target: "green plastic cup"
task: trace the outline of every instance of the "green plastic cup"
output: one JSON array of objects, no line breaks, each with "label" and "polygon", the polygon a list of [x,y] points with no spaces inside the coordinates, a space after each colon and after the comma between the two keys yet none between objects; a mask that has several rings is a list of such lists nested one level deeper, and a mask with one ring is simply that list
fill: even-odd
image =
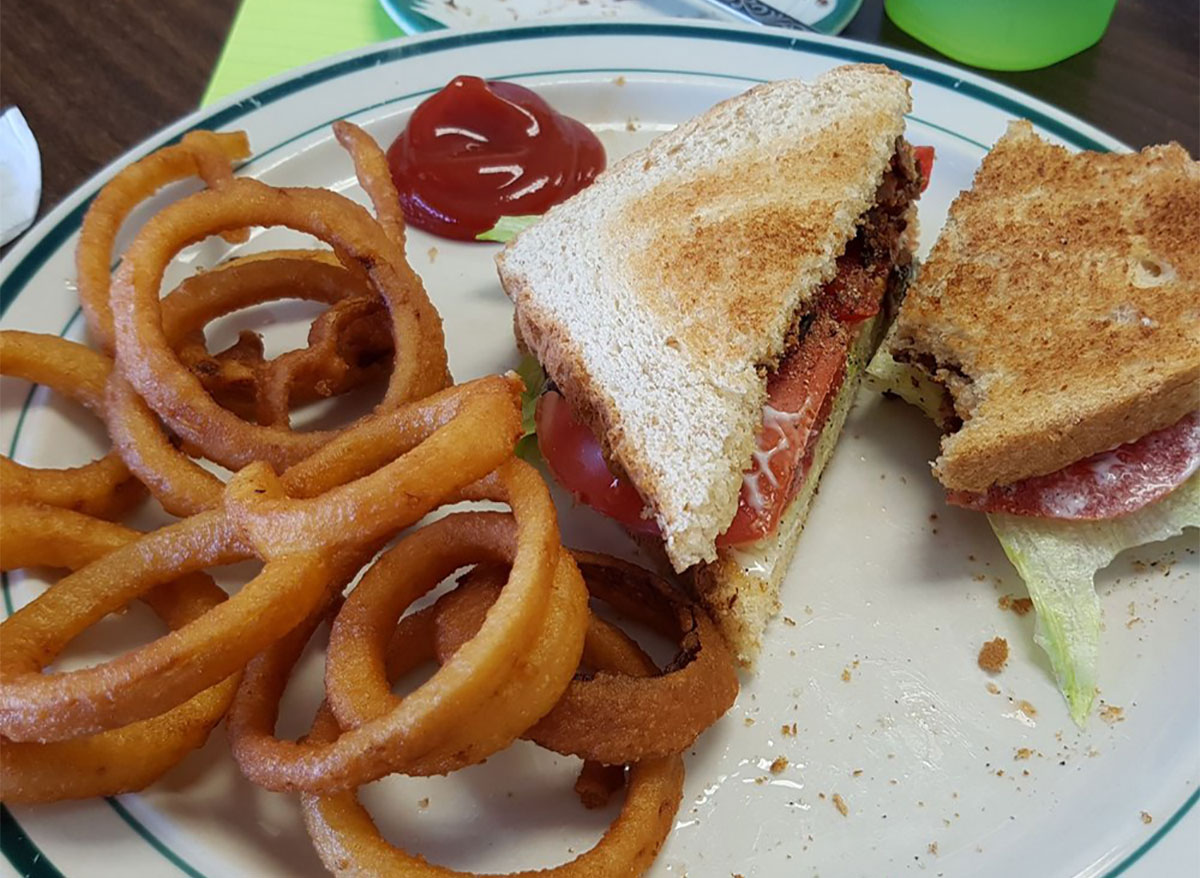
[{"label": "green plastic cup", "polygon": [[1094,45],[1104,35],[1117,0],[886,0],[885,9],[890,19],[901,29],[952,59],[976,67],[997,70],[1029,70],[1048,66]]}]

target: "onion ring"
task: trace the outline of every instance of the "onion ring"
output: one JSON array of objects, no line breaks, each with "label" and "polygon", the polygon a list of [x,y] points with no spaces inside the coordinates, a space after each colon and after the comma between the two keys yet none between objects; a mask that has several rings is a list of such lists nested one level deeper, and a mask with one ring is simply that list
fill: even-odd
[{"label": "onion ring", "polygon": [[[395,488],[388,488],[393,475],[420,460],[422,470],[407,475],[404,482],[425,493],[414,498],[441,496],[444,472],[460,465],[468,475],[457,481],[470,481],[500,464],[509,454],[520,432],[519,385],[509,379],[493,376],[449,388],[424,399],[382,414],[368,416],[307,459],[287,470],[281,479],[285,492],[293,498],[311,498],[387,466],[402,454],[409,462],[375,478],[369,486],[376,501],[391,507],[396,499]],[[220,479],[174,447],[154,414],[128,383],[115,373],[108,386],[107,399],[111,436],[126,463],[169,513],[190,516],[221,504],[224,486]],[[331,538],[328,528],[345,520],[336,509],[349,500],[343,492],[338,501],[316,504],[325,517],[321,523],[307,521],[302,502],[286,501],[293,522],[314,537],[309,541],[320,545]],[[417,446],[446,427],[448,432],[438,437],[438,448],[449,448],[445,455]],[[288,528],[284,526],[276,544],[286,542]],[[346,533],[339,525],[332,535]],[[380,532],[395,528],[377,527]]]},{"label": "onion ring", "polygon": [[[443,734],[432,751],[404,765],[403,772],[412,775],[445,774],[479,762],[508,746],[554,706],[571,680],[580,657],[587,621],[586,590],[570,555],[560,552],[542,624],[524,638],[511,641],[524,645],[503,682],[495,685],[462,719]],[[397,582],[406,568],[426,566],[419,560],[416,565],[398,553],[366,584],[371,591],[352,595],[333,626],[327,663],[326,690],[331,709],[348,717],[345,727],[354,728],[398,706],[401,701],[389,692],[389,679],[423,663],[431,654],[408,641],[404,625],[395,627]],[[456,590],[437,601],[437,616],[446,615],[446,604],[472,598],[470,586]],[[504,577],[489,596],[485,611],[504,595]],[[473,520],[488,525],[496,514],[479,512]],[[468,641],[480,630],[478,624]]]},{"label": "onion ring", "polygon": [[[157,714],[235,671],[306,616],[333,575],[329,553],[303,549],[287,532],[288,514],[309,508],[325,527],[354,523],[356,529],[338,539],[335,547],[356,549],[411,523],[460,487],[454,480],[433,483],[437,470],[424,471],[429,450],[448,444],[468,445],[456,431],[473,435],[477,453],[491,456],[463,461],[452,470],[459,482],[470,481],[508,455],[520,424],[515,384],[493,376],[387,414],[379,425],[346,433],[305,463],[297,478],[280,482],[260,467],[248,467],[229,486],[230,503],[251,526],[258,550],[245,543],[241,529],[222,511],[203,513],[147,536],[64,579],[0,625],[7,646],[0,658],[0,732],[18,740],[53,740],[100,731]],[[262,572],[229,601],[174,634],[94,668],[46,675],[39,673],[70,640],[107,613],[115,611],[165,577],[254,556],[267,562]],[[553,504],[535,471],[513,462],[489,483],[527,508],[530,524],[555,536]],[[269,478],[273,485],[327,492],[311,501],[255,495],[254,478]],[[387,501],[388,485],[402,485],[426,495],[410,494],[405,505]],[[363,468],[377,465],[414,444],[413,451],[369,473]],[[277,503],[284,530],[271,523],[269,507]],[[477,426],[487,430],[492,450],[474,434]],[[73,588],[85,589],[89,601],[72,600]],[[534,567],[545,552],[544,546],[528,554]],[[319,549],[330,546],[329,535],[310,543]],[[403,471],[406,466],[423,471],[410,480]],[[363,460],[349,459],[347,451],[362,450]],[[191,660],[212,650],[203,662]]]},{"label": "onion ring", "polygon": [[211,566],[237,562],[253,556],[223,513],[209,512],[155,531],[102,557],[57,582],[35,600],[0,623],[4,647],[0,656],[0,734],[19,741],[54,741],[104,731],[161,714],[240,670],[250,659],[304,619],[334,579],[333,563],[314,553],[269,560],[259,574],[229,599],[173,632],[125,654],[89,668],[51,673],[41,672],[76,635],[159,584]]},{"label": "onion ring", "polygon": [[[192,357],[192,365],[216,371],[200,378],[210,392],[233,380],[257,379],[256,421],[262,426],[287,426],[289,404],[301,391],[300,402],[335,394],[383,373],[381,369],[363,368],[382,365],[381,359],[392,352],[391,338],[381,337],[376,322],[360,318],[375,316],[364,312],[375,307],[359,303],[339,308],[334,302],[347,296],[345,288],[357,278],[346,271],[338,297],[328,299],[333,308],[314,323],[308,348],[283,355],[270,364],[263,364],[260,351],[256,369],[248,369],[251,364],[237,355],[208,357],[202,339],[178,350],[185,363]],[[403,255],[406,242],[404,218],[386,160],[375,141],[358,127],[343,120],[333,124],[334,135],[352,158],[360,184],[371,199],[379,223],[400,254],[395,264],[409,288],[420,289],[422,284]],[[336,258],[327,251],[307,251],[306,256],[337,265]],[[243,417],[246,412],[243,400],[233,397],[233,410]],[[303,250],[284,254],[257,254],[240,262],[277,255],[299,256]],[[224,278],[218,288],[224,293],[234,278]],[[301,285],[296,286],[293,295],[305,299]],[[369,293],[369,287],[360,285],[359,294]],[[347,353],[358,348],[353,362]],[[305,382],[296,386],[297,376]],[[234,377],[222,374],[232,370]],[[169,320],[164,310],[164,324]]]},{"label": "onion ring", "polygon": [[[529,738],[550,750],[612,765],[687,750],[698,736],[729,709],[739,692],[734,660],[721,634],[705,611],[668,583],[640,567],[605,556],[578,552],[574,553],[592,596],[604,601],[624,615],[640,621],[680,644],[680,651],[660,676],[638,678],[600,671],[588,679],[576,679],[569,687],[555,709],[527,732]],[[592,624],[589,628],[584,661],[595,667],[607,666],[609,656],[626,650],[611,631]]]},{"label": "onion ring", "polygon": [[[444,774],[483,760],[512,743],[519,734],[553,705],[571,677],[586,620],[585,593],[569,555],[561,555],[542,627],[529,638],[533,646],[527,654],[516,650],[516,658],[502,683],[474,705],[457,698],[455,723],[445,720],[446,730],[426,753],[402,764],[402,773],[425,776]],[[334,747],[318,748],[276,740],[270,735],[288,675],[308,639],[307,634],[283,640],[251,663],[230,715],[230,736],[236,759],[250,778],[261,785],[265,775],[296,772],[292,767],[280,769],[280,763],[294,763],[299,759],[337,761]],[[434,657],[431,628],[424,619],[439,612],[449,594],[432,607],[404,618],[393,630],[383,669],[386,680],[406,672]],[[387,721],[395,725],[400,701],[386,692],[376,700]],[[458,521],[438,522],[437,533],[427,534],[424,541],[437,540],[472,516],[468,514]],[[327,679],[359,663],[356,655],[346,662],[327,664]],[[399,766],[399,760],[389,757],[384,767],[376,767],[362,776],[374,778],[391,772],[385,766]],[[488,528],[507,517],[488,512],[474,524]],[[356,620],[342,619],[341,636],[357,637]],[[349,746],[359,747],[360,735],[350,732],[343,736]],[[266,780],[266,788],[292,787],[291,781]],[[370,748],[371,760],[383,760],[382,750]],[[320,778],[303,782],[327,785],[335,781]],[[376,584],[393,571],[382,567]],[[353,688],[362,684],[356,678],[345,682]],[[309,763],[315,777],[323,770]],[[330,656],[339,649],[331,639]],[[429,737],[435,734],[418,728],[418,733]],[[415,740],[402,750],[415,750]],[[381,657],[367,656],[367,665]]]},{"label": "onion ring", "polygon": [[[39,803],[117,794],[143,789],[202,745],[227,710],[241,677],[237,673],[161,715],[95,735],[48,743],[19,743],[0,738],[0,798],[9,803]],[[5,570],[43,564],[76,569],[142,536],[136,531],[66,510],[28,504],[12,504],[0,519],[0,555]],[[226,594],[206,576],[195,574],[150,590],[143,598],[172,629],[186,624],[226,599]]]},{"label": "onion ring", "polygon": [[[277,478],[265,463],[253,463],[236,474],[225,490],[225,506],[254,545],[265,555],[332,549],[388,536],[411,524],[446,501],[450,494],[485,476],[509,457],[521,427],[513,382],[493,376],[453,388],[404,408],[368,418]],[[519,486],[521,497],[533,496],[541,482],[537,474],[510,462],[483,492],[493,485],[505,494]],[[349,509],[354,509],[353,528],[347,526]]]},{"label": "onion ring", "polygon": [[[629,773],[627,794],[620,814],[596,846],[562,866],[511,874],[525,878],[584,878],[600,875],[641,875],[649,867],[670,830],[682,796],[684,774],[682,755],[677,754],[646,760],[633,765]],[[394,876],[398,878],[422,878],[427,875],[448,878],[471,875],[428,863],[423,857],[409,854],[385,841],[353,790],[333,795],[302,794],[301,801],[308,832],[322,861],[333,874],[341,876]],[[315,746],[328,745],[339,740],[339,724],[330,707],[323,705],[306,740]],[[642,660],[632,651],[625,656],[628,662],[615,661],[605,669],[634,676],[643,668]],[[419,614],[403,620],[422,618],[427,629],[431,616]],[[420,639],[421,632],[413,631],[414,639]]]},{"label": "onion ring", "polygon": [[270,426],[290,426],[290,407],[295,404],[330,397],[385,375],[392,363],[393,347],[389,335],[379,332],[379,316],[386,311],[382,303],[375,297],[358,296],[341,300],[317,317],[309,331],[307,347],[286,352],[263,366],[257,382],[256,411],[258,423]]},{"label": "onion ring", "polygon": [[228,348],[210,356],[202,330],[192,334],[184,345],[177,349],[180,359],[199,379],[205,390],[223,407],[246,419],[255,416],[258,376],[266,363],[265,350],[262,337],[253,331],[245,330],[239,332],[237,340]]},{"label": "onion ring", "polygon": [[[73,510],[92,516],[109,519],[119,517],[141,501],[145,492],[115,451],[111,451],[102,458],[79,467],[63,470],[30,468],[0,455],[0,495],[4,504],[12,502],[34,502]],[[104,388],[113,367],[108,358],[79,344],[53,336],[6,330],[0,332],[0,373],[45,385],[73,399],[105,420]]]},{"label": "onion ring", "polygon": [[[185,280],[162,301],[164,333],[173,349],[206,390],[223,405],[243,417],[257,415],[260,424],[287,426],[289,406],[339,393],[384,374],[391,363],[392,339],[386,327],[377,320],[383,304],[362,277],[344,269],[331,251],[313,250],[268,251],[230,260]],[[202,327],[217,317],[254,305],[287,298],[324,302],[332,307],[313,322],[308,347],[286,353],[269,362],[263,359],[260,339],[254,333],[244,333],[233,349],[214,355],[207,352]],[[363,299],[374,303],[366,308]]]},{"label": "onion ring", "polygon": [[[733,658],[715,626],[704,610],[662,579],[644,569],[607,556],[578,552],[575,556],[592,597],[605,601],[621,612],[680,644],[680,651],[663,674],[622,630],[593,615],[590,619],[583,654],[584,666],[605,668],[615,656],[640,655],[642,666],[638,677],[601,672],[576,676],[552,711],[521,735],[548,749],[611,766],[684,751],[734,703],[739,687]],[[496,571],[475,568],[463,583],[474,587],[473,600],[464,600],[459,593],[468,594],[461,586],[439,609],[435,645],[438,661],[444,661],[476,631],[497,591]],[[343,726],[355,717],[333,705]]]},{"label": "onion ring", "polygon": [[115,371],[107,386],[105,400],[110,435],[114,445],[124,463],[148,489],[168,513],[182,517],[191,516],[212,508],[220,503],[224,485],[220,478],[198,464],[174,445],[155,414],[130,385]]},{"label": "onion ring", "polygon": [[448,376],[441,321],[420,285],[409,283],[398,267],[404,261],[380,226],[360,207],[344,197],[325,190],[271,188],[251,179],[237,179],[219,188],[196,193],[165,208],[146,224],[127,252],[112,286],[119,370],[174,432],[219,464],[233,469],[261,460],[281,469],[306,457],[333,437],[329,432],[297,432],[247,423],[215,403],[170,348],[162,322],[158,289],[167,264],[179,249],[212,233],[247,224],[282,225],[315,235],[332,244],[344,266],[361,268],[390,309],[393,339],[412,339],[414,350],[397,354],[381,410],[425,396],[446,386]]},{"label": "onion ring", "polygon": [[[199,360],[211,360],[201,338],[198,343],[188,338],[213,319],[231,311],[282,298],[296,297],[335,303],[355,281],[353,273],[331,263],[328,251],[295,251],[271,251],[230,260],[212,271],[187,279],[162,301],[164,327],[169,343],[181,349],[181,357],[197,371],[208,372],[215,387],[226,390],[241,377],[251,380],[244,369],[232,372],[228,362],[196,367]],[[122,458],[169,513],[179,516],[192,515],[218,505],[224,488],[223,482],[174,446],[155,414],[119,374],[113,374],[107,391],[108,425],[114,443]],[[256,387],[246,387],[245,414],[253,410]],[[353,289],[367,289],[361,283]]]},{"label": "onion ring", "polygon": [[[339,143],[351,157],[359,183],[370,199],[378,221],[399,252],[403,255],[406,245],[406,225],[397,190],[394,183],[386,157],[374,139],[355,124],[340,120],[333,123],[332,130]],[[406,259],[401,259],[397,268],[412,270]],[[408,282],[420,283],[415,277]]]},{"label": "onion ring", "polygon": [[[163,148],[126,167],[110,180],[97,195],[84,218],[76,253],[78,292],[90,336],[104,352],[110,353],[115,350],[112,309],[110,303],[110,263],[116,237],[124,221],[136,206],[170,183],[200,175],[203,166],[206,174],[214,174],[217,165],[205,159],[207,150],[218,150],[225,165],[248,157],[250,150],[245,132],[209,134],[210,139],[189,138],[186,142]],[[219,183],[225,178],[221,175],[208,182]]]},{"label": "onion ring", "polygon": [[[385,698],[380,713],[323,747],[278,740],[273,735],[279,700],[292,666],[288,656],[270,651],[250,665],[229,716],[229,734],[235,757],[249,780],[273,790],[341,791],[400,770],[440,747],[460,722],[510,678],[527,639],[548,618],[547,600],[551,595],[583,607],[585,592],[572,564],[561,565],[553,504],[542,480],[529,466],[513,458],[477,494],[509,503],[516,521],[515,536],[500,517],[479,515],[444,519],[406,537],[384,556],[407,560],[406,579],[395,585],[379,579],[371,592],[355,601],[356,588],[338,616],[372,622],[369,612],[358,613],[351,604],[395,614],[388,623],[380,622],[370,635],[379,648],[349,662],[383,671],[383,650],[396,619],[405,607],[462,563],[463,550],[471,560],[512,561],[508,583],[480,632],[418,689],[398,702]],[[587,614],[581,614],[574,639],[567,630],[554,646],[569,657],[561,683],[565,686],[582,647],[583,623]]]}]

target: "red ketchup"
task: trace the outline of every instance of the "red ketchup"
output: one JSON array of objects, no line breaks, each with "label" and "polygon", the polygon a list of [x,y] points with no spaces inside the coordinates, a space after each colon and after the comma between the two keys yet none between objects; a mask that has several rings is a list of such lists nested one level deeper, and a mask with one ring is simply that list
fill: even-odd
[{"label": "red ketchup", "polygon": [[459,76],[416,108],[406,128],[388,148],[388,161],[406,219],[410,224],[444,237],[471,241],[492,227],[501,216],[540,214],[587,186],[605,166],[605,151],[596,136],[581,123],[558,113],[533,91],[507,82],[487,81],[475,76]]}]

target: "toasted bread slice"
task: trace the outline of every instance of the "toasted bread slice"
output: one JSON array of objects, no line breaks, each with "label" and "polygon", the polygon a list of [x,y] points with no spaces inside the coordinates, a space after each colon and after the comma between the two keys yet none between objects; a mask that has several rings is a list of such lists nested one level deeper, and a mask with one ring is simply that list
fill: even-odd
[{"label": "toasted bread slice", "polygon": [[796,311],[835,273],[836,263],[886,171],[910,105],[907,80],[882,66],[838,67],[812,82],[784,81],[759,86],[710,110],[614,165],[587,188],[520,235],[497,257],[501,280],[515,307],[520,334],[570,401],[576,415],[599,437],[610,460],[625,471],[651,506],[665,540],[667,554],[677,571],[716,558],[715,539],[734,517],[744,469],[751,456],[765,398],[765,370],[781,356]]},{"label": "toasted bread slice", "polygon": [[971,189],[956,198],[944,229],[898,317],[891,353],[925,367],[948,388],[963,427],[945,438],[933,472],[948,489],[976,491],[1046,473],[1172,424],[1200,404],[1200,166],[1179,145],[1155,146],[1133,155],[1073,153],[1039,139],[1028,122],[1015,122],[984,160]]}]

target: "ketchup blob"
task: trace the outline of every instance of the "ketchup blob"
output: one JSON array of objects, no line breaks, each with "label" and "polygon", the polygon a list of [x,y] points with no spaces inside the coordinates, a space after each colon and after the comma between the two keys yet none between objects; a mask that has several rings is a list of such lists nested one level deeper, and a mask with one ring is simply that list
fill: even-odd
[{"label": "ketchup blob", "polygon": [[485,80],[474,76],[459,76],[416,108],[406,127],[387,150],[388,161],[407,222],[442,237],[469,240],[493,227],[501,216],[540,214],[587,186],[605,166],[605,150],[595,135],[581,123],[558,113],[533,91],[511,83]]}]

